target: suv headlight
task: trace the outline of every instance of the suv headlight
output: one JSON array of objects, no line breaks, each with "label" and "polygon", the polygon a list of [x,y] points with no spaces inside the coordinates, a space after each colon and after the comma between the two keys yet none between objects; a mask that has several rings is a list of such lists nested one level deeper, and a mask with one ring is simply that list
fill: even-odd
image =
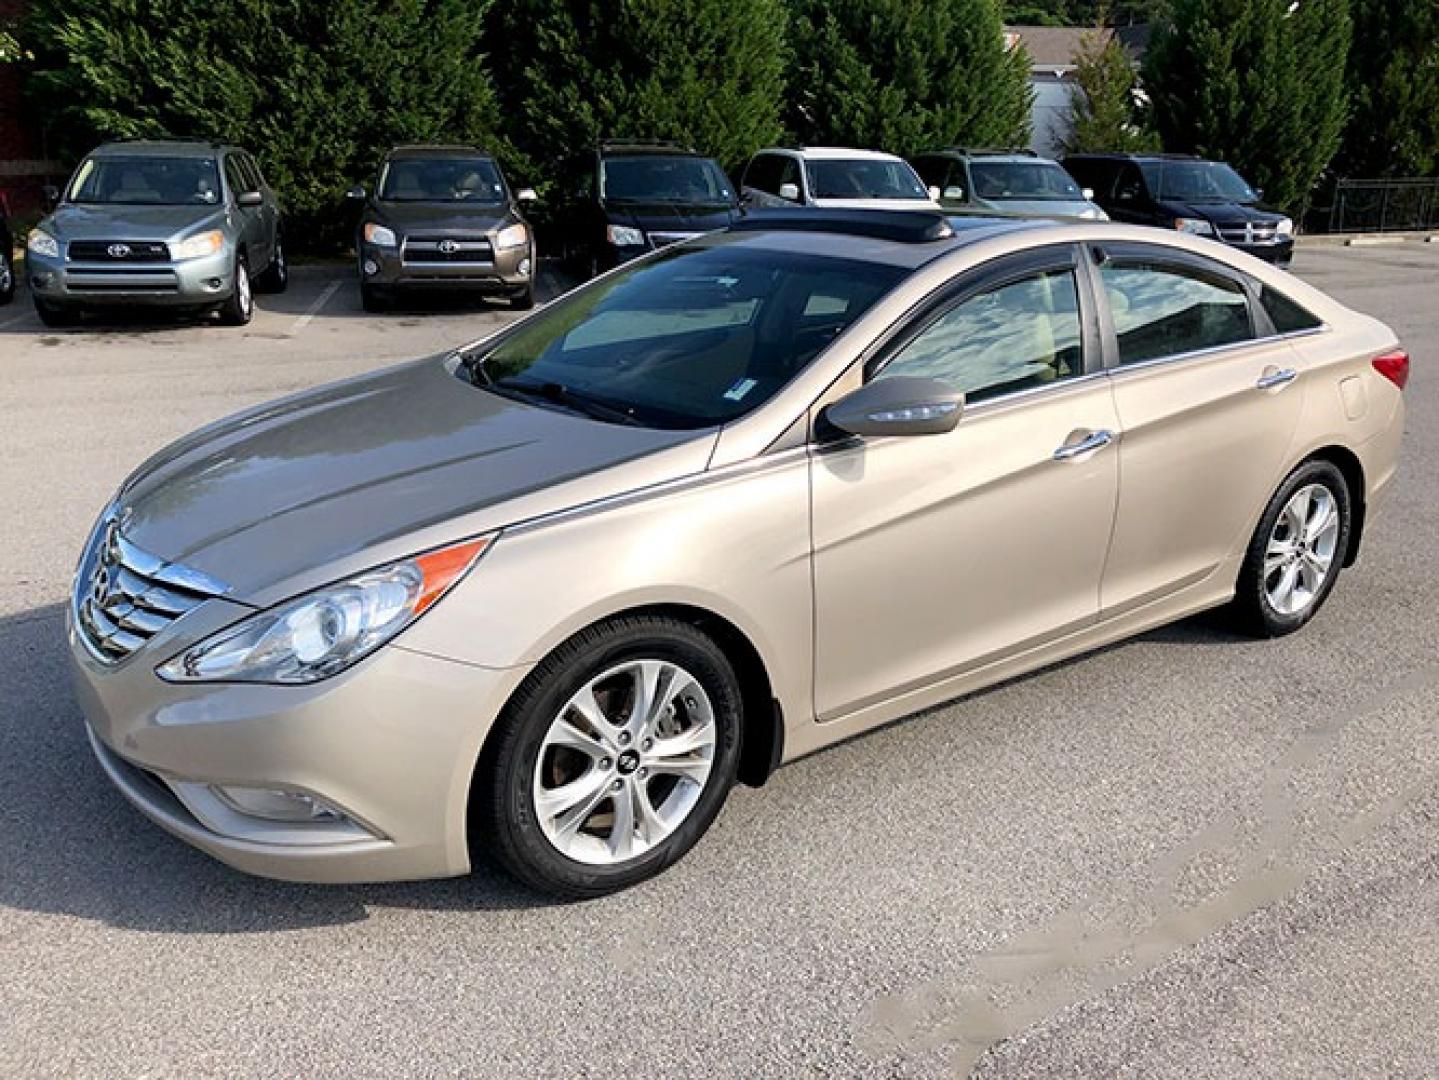
[{"label": "suv headlight", "polygon": [[1213,225],[1206,220],[1180,217],[1174,220],[1174,228],[1179,231],[1201,236],[1216,236]]},{"label": "suv headlight", "polygon": [[393,230],[373,222],[364,224],[363,232],[364,240],[376,246],[387,247],[394,247],[397,243],[397,237]]},{"label": "suv headlight", "polygon": [[215,230],[195,235],[170,246],[172,258],[176,260],[186,260],[215,254],[223,249],[225,240],[222,231]]},{"label": "suv headlight", "polygon": [[524,223],[516,223],[505,227],[496,234],[495,247],[497,251],[509,250],[525,246],[528,242],[528,231]]},{"label": "suv headlight", "polygon": [[160,677],[171,682],[230,681],[290,684],[313,683],[345,670],[395,636],[442,597],[463,576],[493,542],[493,534],[441,548],[335,583],[255,614],[197,644],[155,669]]},{"label": "suv headlight", "polygon": [[617,246],[645,246],[645,235],[640,229],[622,226],[608,225],[606,232],[608,241]]},{"label": "suv headlight", "polygon": [[59,243],[55,237],[41,229],[37,228],[31,230],[27,238],[27,250],[42,257],[59,258]]}]

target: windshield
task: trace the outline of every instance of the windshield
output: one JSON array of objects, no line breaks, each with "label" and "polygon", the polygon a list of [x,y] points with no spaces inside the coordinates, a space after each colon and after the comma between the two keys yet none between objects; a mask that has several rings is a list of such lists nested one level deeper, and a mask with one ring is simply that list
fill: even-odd
[{"label": "windshield", "polygon": [[906,199],[927,200],[929,196],[925,187],[909,165],[901,161],[866,159],[833,159],[829,160],[810,160],[806,164],[811,194],[815,199]]},{"label": "windshield", "polygon": [[892,266],[763,248],[723,236],[702,245],[681,245],[551,303],[487,353],[473,353],[464,362],[474,381],[492,392],[609,421],[675,429],[702,428],[730,421],[760,406],[786,384],[847,327],[903,277],[905,270]]},{"label": "windshield", "polygon": [[1211,162],[1150,162],[1142,166],[1146,181],[1156,198],[1188,202],[1228,202],[1248,204],[1259,202],[1259,196],[1229,165]]},{"label": "windshield", "polygon": [[733,201],[731,186],[724,173],[713,160],[695,157],[658,155],[628,157],[606,157],[600,163],[600,193],[602,198],[616,200],[697,204],[727,204]]},{"label": "windshield", "polygon": [[74,203],[148,205],[218,205],[221,189],[215,159],[191,157],[108,157],[88,158],[78,168],[69,190],[68,200]]},{"label": "windshield", "polygon": [[970,169],[976,196],[989,200],[1053,200],[1078,201],[1084,198],[1076,182],[1059,166],[1041,162],[970,162]]},{"label": "windshield", "polygon": [[506,202],[506,191],[498,169],[492,160],[481,158],[400,158],[386,163],[381,176],[379,198],[383,201],[412,202],[461,202],[496,205]]}]

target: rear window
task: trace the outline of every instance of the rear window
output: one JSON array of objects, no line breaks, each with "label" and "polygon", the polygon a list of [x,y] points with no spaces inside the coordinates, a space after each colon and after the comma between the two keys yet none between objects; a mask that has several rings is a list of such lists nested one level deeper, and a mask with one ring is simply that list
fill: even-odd
[{"label": "rear window", "polygon": [[1262,285],[1260,293],[1260,302],[1279,334],[1300,332],[1322,327],[1322,321],[1293,300],[1267,285]]},{"label": "rear window", "polygon": [[1102,265],[1101,274],[1112,315],[1122,364],[1129,364],[1226,346],[1253,339],[1254,334],[1245,291],[1237,282],[1179,265],[1111,262]]}]

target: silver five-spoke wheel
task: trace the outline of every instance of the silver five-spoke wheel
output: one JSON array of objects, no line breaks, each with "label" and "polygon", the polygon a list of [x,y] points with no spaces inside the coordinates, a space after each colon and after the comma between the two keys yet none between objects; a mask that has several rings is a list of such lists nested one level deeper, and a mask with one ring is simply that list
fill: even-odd
[{"label": "silver five-spoke wheel", "polygon": [[1341,528],[1341,515],[1334,495],[1322,484],[1310,484],[1295,491],[1280,513],[1269,538],[1263,569],[1264,588],[1268,601],[1277,613],[1288,616],[1301,614],[1314,604],[1330,574],[1335,560]]},{"label": "silver five-spoke wheel", "polygon": [[589,865],[610,865],[633,859],[654,847],[677,829],[692,812],[711,774],[716,746],[716,723],[712,702],[695,676],[671,661],[639,658],[607,669],[581,687],[553,719],[541,744],[531,791],[537,818],[548,841],[566,857]]}]

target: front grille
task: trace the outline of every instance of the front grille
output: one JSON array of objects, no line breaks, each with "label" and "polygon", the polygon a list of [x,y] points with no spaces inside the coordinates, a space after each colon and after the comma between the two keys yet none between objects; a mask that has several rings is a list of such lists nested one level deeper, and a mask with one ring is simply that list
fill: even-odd
[{"label": "front grille", "polygon": [[486,236],[437,236],[406,236],[402,249],[402,261],[406,264],[464,264],[468,263],[489,264],[493,262],[493,253],[490,241]]},{"label": "front grille", "polygon": [[1277,230],[1274,225],[1266,223],[1240,223],[1236,224],[1222,224],[1218,226],[1218,232],[1221,239],[1230,244],[1264,244],[1273,243],[1277,236]]},{"label": "front grille", "polygon": [[67,250],[69,260],[73,262],[122,263],[161,263],[170,261],[169,248],[164,243],[148,241],[126,241],[76,240],[69,243]]},{"label": "front grille", "polygon": [[179,618],[208,599],[228,591],[226,586],[202,573],[148,554],[125,539],[113,517],[109,517],[98,527],[77,575],[74,600],[74,616],[80,632],[99,659],[114,663],[130,655]]},{"label": "front grille", "polygon": [[167,267],[152,267],[115,265],[107,267],[92,266],[76,269],[66,269],[65,277],[68,290],[74,293],[103,292],[138,293],[143,292],[176,292],[179,288],[179,280],[175,272]]}]

